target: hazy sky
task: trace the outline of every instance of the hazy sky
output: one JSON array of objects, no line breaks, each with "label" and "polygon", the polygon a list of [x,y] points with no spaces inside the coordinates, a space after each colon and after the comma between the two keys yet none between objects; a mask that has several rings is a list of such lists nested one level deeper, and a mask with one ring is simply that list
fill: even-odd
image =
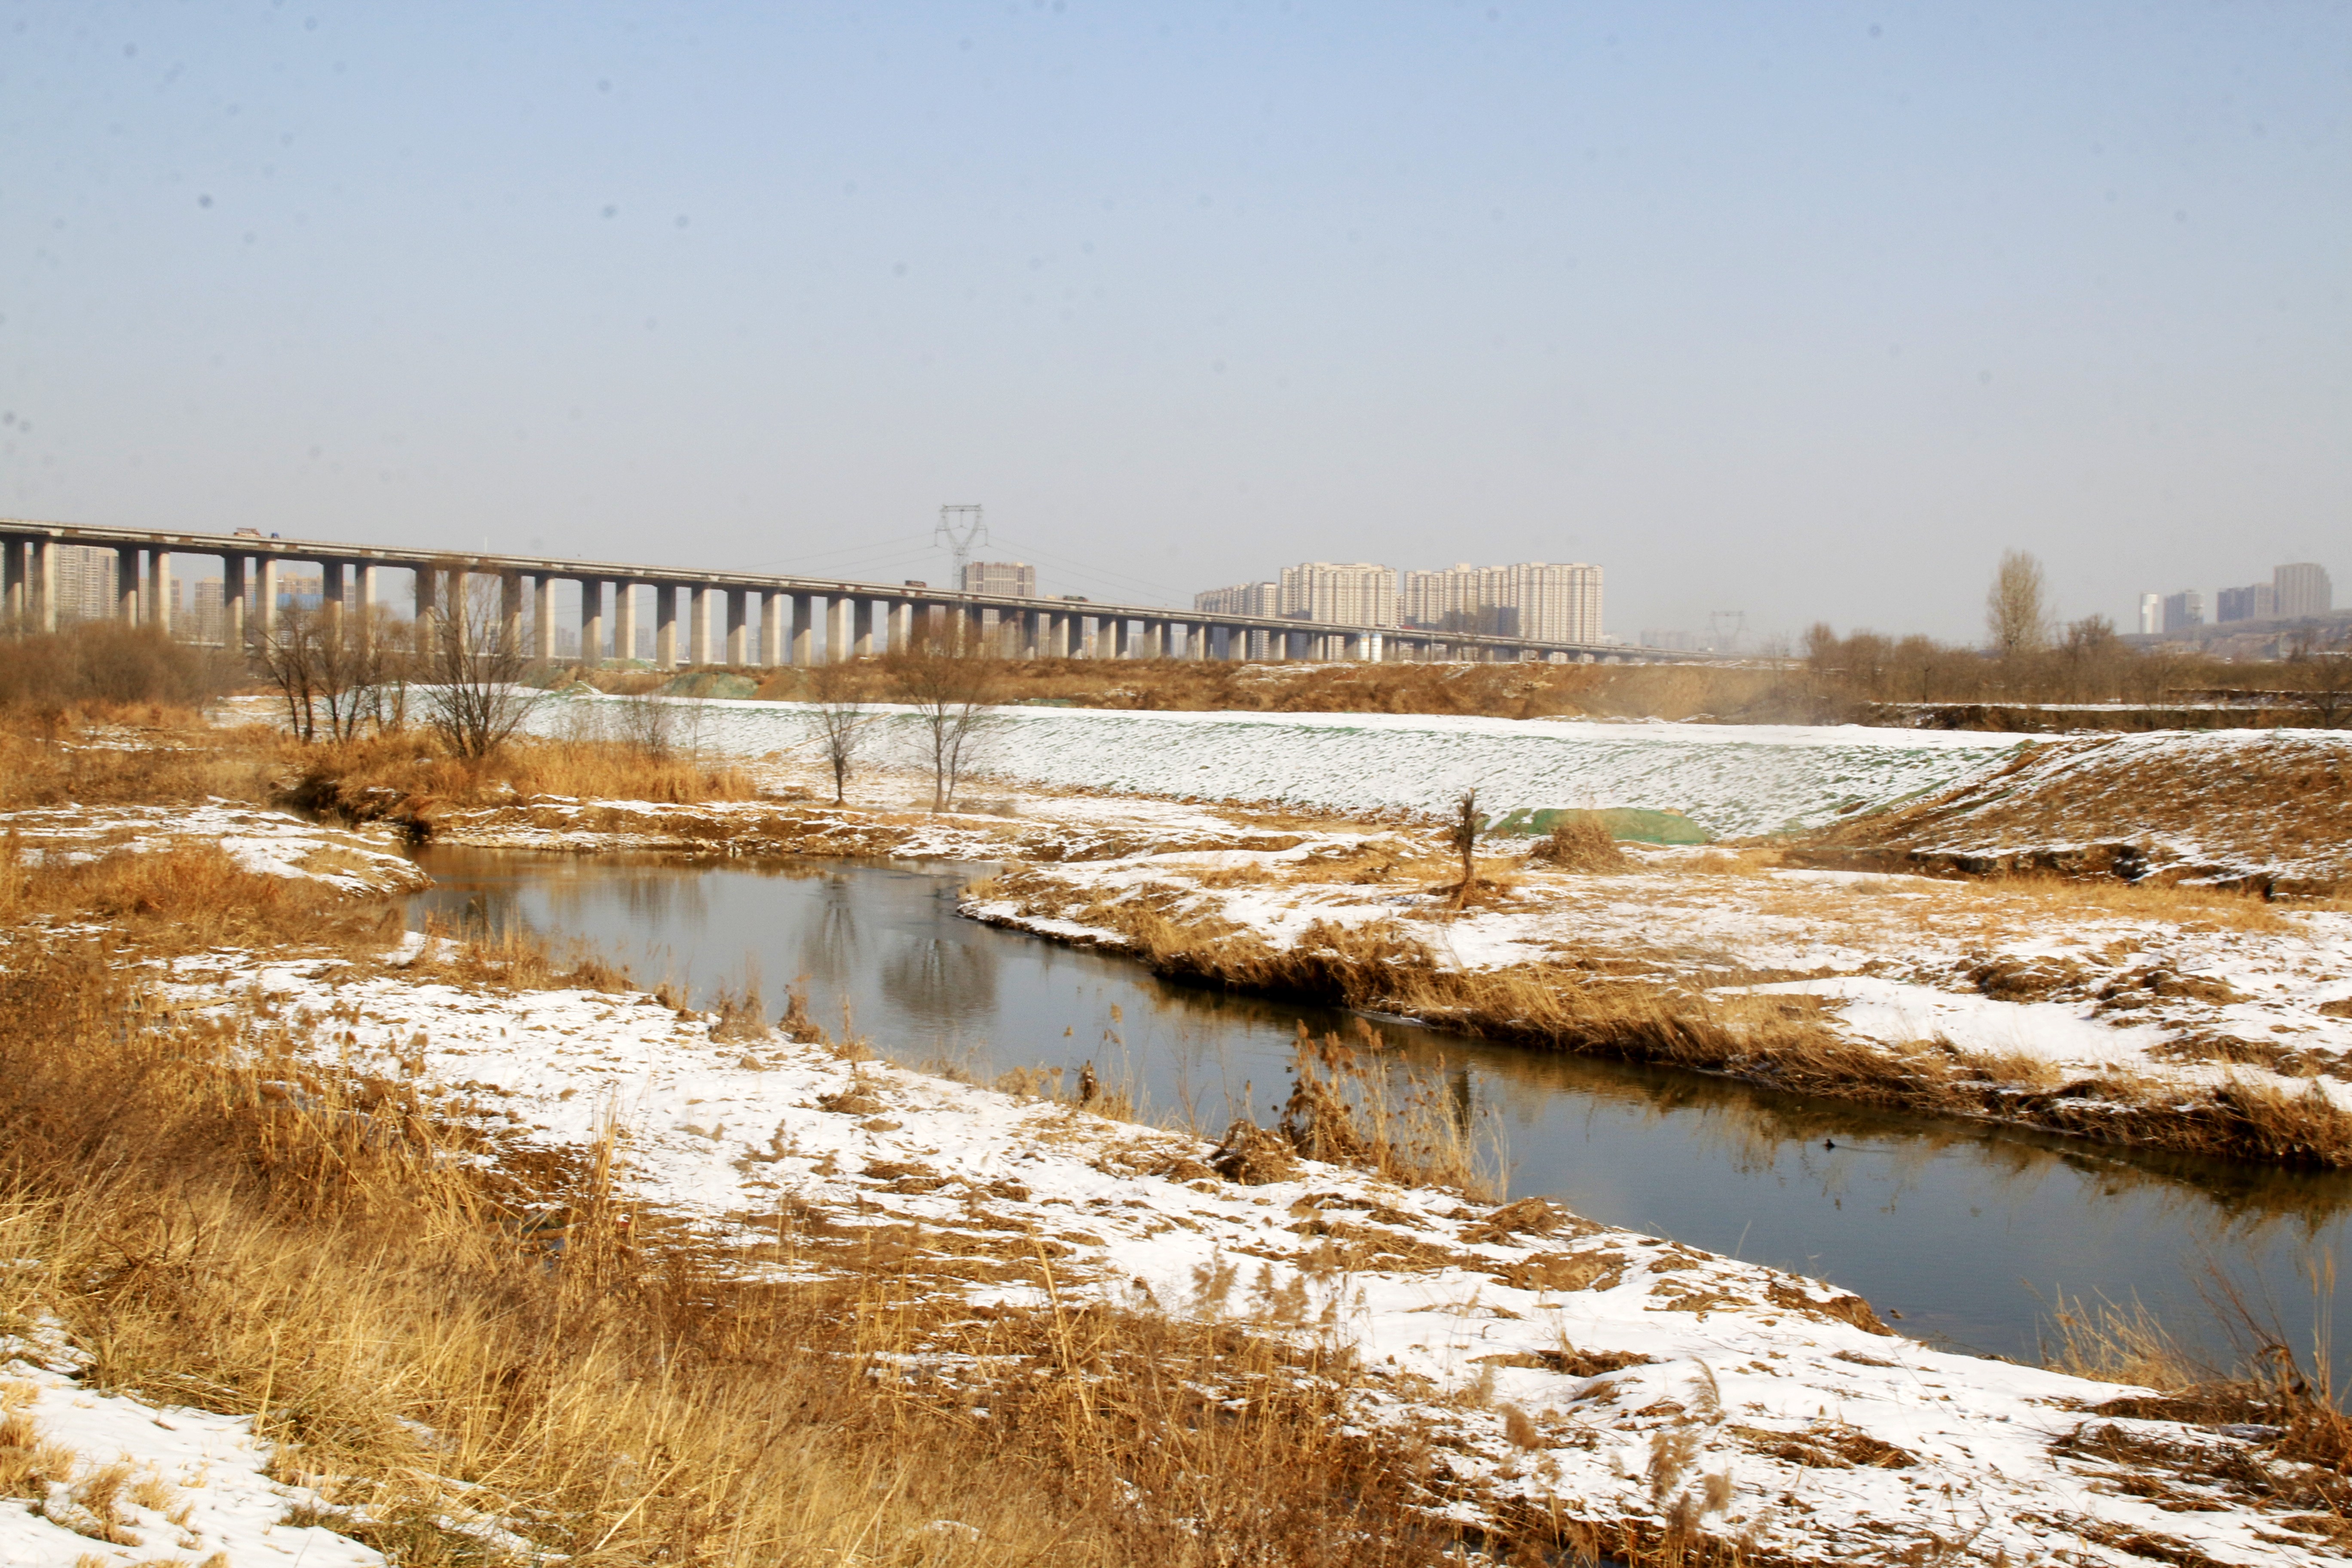
[{"label": "hazy sky", "polygon": [[2140,589],[2231,584],[2309,558],[2352,580],[2352,5],[979,5],[0,4],[0,512],[70,521],[224,529],[899,579],[947,574],[928,540],[941,502],[983,502],[1001,555],[1037,562],[1045,590],[1171,602],[1299,560],[1599,562],[1615,634],[1745,610],[1751,626],[1864,626],[1975,637],[1985,582],[2004,546],[2040,552],[2065,611],[2127,616]]}]

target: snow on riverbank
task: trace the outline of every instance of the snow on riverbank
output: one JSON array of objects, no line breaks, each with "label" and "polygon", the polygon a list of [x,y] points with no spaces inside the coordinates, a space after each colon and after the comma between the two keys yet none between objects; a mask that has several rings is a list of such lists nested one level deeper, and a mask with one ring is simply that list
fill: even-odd
[{"label": "snow on riverbank", "polygon": [[330,1511],[317,1491],[270,1479],[272,1446],[253,1437],[250,1419],[87,1390],[78,1381],[82,1359],[62,1344],[34,1344],[18,1336],[0,1342],[0,1403],[16,1426],[4,1441],[29,1470],[11,1469],[17,1495],[0,1500],[0,1563],[11,1568],[105,1568],[132,1563],[303,1564],[307,1568],[380,1568],[385,1558],[365,1545],[319,1525],[288,1522],[298,1510],[314,1517]]},{"label": "snow on riverbank", "polygon": [[1918,1551],[1988,1563],[2132,1564],[2139,1542],[2221,1563],[2318,1564],[2331,1555],[2241,1498],[2168,1472],[2144,1479],[2086,1433],[2182,1446],[2208,1466],[2260,1462],[2263,1431],[2222,1432],[2096,1410],[2128,1391],[2035,1369],[1938,1352],[1888,1333],[1858,1300],[1791,1276],[1597,1225],[1534,1201],[1501,1209],[1313,1162],[1251,1185],[1213,1177],[1206,1143],[1055,1102],[972,1087],[776,1037],[730,1037],[714,1016],[681,1014],[642,994],[480,989],[440,973],[220,952],[169,964],[164,984],[187,1004],[234,1018],[257,996],[278,1024],[335,1015],[339,1027],[320,1055],[392,1077],[417,1070],[446,1106],[530,1143],[583,1151],[617,1120],[631,1195],[741,1248],[751,1270],[791,1269],[768,1244],[795,1215],[842,1235],[877,1228],[913,1237],[954,1268],[905,1267],[977,1304],[1045,1309],[1059,1294],[1187,1315],[1223,1315],[1274,1336],[1344,1340],[1373,1372],[1356,1405],[1364,1430],[1409,1426],[1433,1438],[1441,1487],[1466,1521],[1521,1504],[1587,1520],[1696,1526],[1783,1561],[1894,1561]]},{"label": "snow on riverbank", "polygon": [[385,829],[347,829],[313,823],[288,813],[217,799],[197,805],[70,805],[0,814],[0,828],[16,837],[28,860],[52,857],[66,862],[87,862],[115,851],[147,853],[191,844],[218,847],[243,870],[261,875],[316,880],[350,893],[364,895],[409,890],[425,886],[430,879],[402,852],[395,837]]},{"label": "snow on riverbank", "polygon": [[[2024,736],[1865,728],[1516,721],[1475,716],[1159,711],[1008,707],[994,711],[976,745],[976,775],[1057,786],[1283,805],[1333,813],[1444,813],[1463,789],[1475,786],[1488,812],[1622,806],[1681,812],[1717,837],[1826,824],[1844,809],[1885,804],[1947,787],[2012,751]],[[751,758],[810,746],[808,710],[801,704],[708,700],[681,703],[695,742],[705,749]],[[541,734],[593,731],[598,710],[619,700],[571,696],[541,704],[531,722]],[[909,709],[877,706],[878,754],[906,764],[919,760],[919,719]]]},{"label": "snow on riverbank", "polygon": [[1178,851],[1019,867],[984,886],[963,908],[975,918],[1067,942],[1126,948],[1120,911],[1132,906],[1180,928],[1236,935],[1281,954],[1336,930],[1380,930],[1425,951],[1436,969],[1469,973],[1521,971],[1537,989],[1578,989],[1596,972],[1673,995],[1791,995],[1820,1000],[1816,1022],[1850,1041],[1896,1053],[1950,1048],[2029,1098],[2083,1073],[2118,1075],[2159,1101],[2168,1087],[2200,1101],[2248,1085],[2352,1110],[2352,910],[2281,910],[2229,895],[2049,883],[1993,884],[1773,868],[1712,851],[1640,849],[1619,873],[1578,875],[1518,862],[1510,891],[1458,911],[1440,884],[1446,864],[1436,842],[1332,829],[1275,851]]}]

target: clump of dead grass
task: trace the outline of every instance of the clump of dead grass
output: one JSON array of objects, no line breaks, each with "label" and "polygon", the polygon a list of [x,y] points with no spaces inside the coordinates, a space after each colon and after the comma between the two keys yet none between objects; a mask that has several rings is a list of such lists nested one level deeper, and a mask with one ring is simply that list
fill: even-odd
[{"label": "clump of dead grass", "polygon": [[1564,815],[1556,819],[1549,834],[1530,847],[1529,859],[1561,870],[1590,873],[1622,870],[1629,864],[1602,820],[1593,816]]},{"label": "clump of dead grass", "polygon": [[486,758],[458,758],[428,731],[412,730],[308,747],[287,743],[289,759],[300,772],[282,792],[289,804],[315,815],[343,822],[392,821],[419,837],[429,837],[434,815],[442,810],[520,803],[535,797],[641,801],[671,805],[752,799],[756,792],[751,777],[740,770],[608,740],[517,738]]},{"label": "clump of dead grass", "polygon": [[307,949],[381,948],[395,937],[399,923],[396,905],[354,897],[322,880],[256,872],[241,866],[215,843],[187,838],[149,850],[119,849],[80,861],[55,856],[31,859],[13,835],[0,840],[0,925],[21,927],[31,921],[93,921],[113,924],[145,945],[173,952],[219,945],[296,945]]},{"label": "clump of dead grass", "polygon": [[1292,1089],[1276,1129],[1291,1147],[1306,1158],[1369,1169],[1402,1185],[1443,1188],[1482,1201],[1498,1201],[1502,1192],[1502,1163],[1490,1121],[1464,1098],[1461,1086],[1447,1081],[1442,1059],[1432,1070],[1418,1071],[1387,1053],[1377,1031],[1360,1019],[1353,1046],[1330,1033],[1316,1037],[1300,1023],[1291,1058]]}]

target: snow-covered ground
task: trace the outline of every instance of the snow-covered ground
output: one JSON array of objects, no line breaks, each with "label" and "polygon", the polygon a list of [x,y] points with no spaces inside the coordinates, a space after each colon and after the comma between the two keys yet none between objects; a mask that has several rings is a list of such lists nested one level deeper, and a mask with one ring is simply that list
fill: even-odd
[{"label": "snow-covered ground", "polygon": [[[1016,707],[994,710],[973,747],[978,776],[1056,786],[1290,806],[1339,814],[1444,813],[1463,790],[1475,786],[1487,812],[1620,806],[1681,812],[1718,838],[1821,825],[1858,805],[1877,805],[1941,789],[2012,751],[2023,736],[1871,728],[1622,723],[1431,715],[1149,711]],[[709,700],[677,702],[694,743],[714,752],[753,758],[810,748],[808,710],[801,704]],[[922,755],[918,716],[904,708],[877,706],[875,755],[908,764]],[[541,704],[530,723],[548,735],[596,731],[598,710],[618,700],[568,696]]]},{"label": "snow-covered ground", "polygon": [[[1052,1289],[1142,1310],[1228,1319],[1270,1335],[1347,1343],[1372,1371],[1353,1408],[1363,1432],[1408,1427],[1431,1442],[1453,1513],[1473,1522],[1518,1504],[1655,1530],[1678,1521],[1785,1561],[1900,1561],[1909,1552],[1988,1563],[2130,1565],[2156,1548],[2175,1561],[2304,1565],[2336,1560],[2333,1547],[2218,1476],[2281,1471],[2267,1427],[2204,1428],[2099,1409],[2132,1390],[1925,1348],[1886,1331],[1863,1302],[1812,1281],[1596,1224],[1537,1202],[1503,1207],[1312,1162],[1255,1185],[1213,1175],[1209,1144],[1065,1104],[933,1078],[772,1033],[749,1038],[641,994],[484,985],[438,945],[411,939],[376,963],[220,951],[148,965],[182,1011],[247,1022],[276,1037],[331,1015],[317,1069],[411,1077],[441,1111],[530,1143],[582,1151],[617,1125],[629,1199],[690,1225],[755,1273],[831,1268],[824,1250],[778,1257],[779,1223],[799,1215],[810,1236],[913,1226],[952,1263],[929,1278],[975,1304],[1044,1306]],[[239,1424],[79,1390],[56,1354],[45,1372],[21,1367],[38,1433],[159,1484],[115,1515],[136,1549],[75,1535],[71,1479],[53,1505],[0,1508],[0,1561],[65,1564],[198,1549],[235,1562],[375,1562],[348,1540],[278,1522],[310,1495],[275,1483]],[[1126,852],[1058,867],[1100,898],[1249,864],[1275,874],[1360,852],[1391,830],[1294,826],[1278,832],[1194,805],[1042,796],[1013,803],[1022,816],[935,821],[941,847],[975,854],[994,826],[1043,827]],[[1915,889],[1818,872],[1744,879],[1789,901],[1768,910],[1729,909],[1692,857],[1659,853],[1625,877],[1559,879],[1551,918],[1636,921],[1663,945],[1675,918],[1736,954],[1750,984],[1867,945],[1830,916],[1842,900],[1892,912]],[[1395,889],[1240,883],[1233,909],[1278,937],[1303,900],[1328,900],[1323,917],[1398,918]],[[1531,907],[1444,922],[1461,963],[1501,962],[1559,940]],[[275,814],[224,808],[216,825],[302,875],[331,835]],[[2289,989],[2324,970],[2340,976],[2343,932],[2321,931],[2275,976]],[[101,839],[126,847],[182,834],[188,816],[112,814]],[[1206,847],[1160,851],[1145,840],[1191,837]],[[200,1481],[216,1489],[173,1523]],[[2235,932],[2194,933],[2226,952]]]},{"label": "snow-covered ground", "polygon": [[[630,1194],[745,1250],[746,1268],[791,1271],[772,1247],[779,1215],[816,1215],[835,1231],[914,1225],[957,1264],[954,1289],[974,1302],[1046,1307],[1045,1257],[1061,1297],[1235,1320],[1268,1334],[1349,1342],[1375,1372],[1355,1411],[1365,1431],[1408,1425],[1434,1437],[1443,1489],[1465,1521],[1521,1502],[1589,1520],[1693,1523],[1782,1561],[1897,1561],[1910,1550],[1985,1563],[2132,1564],[2135,1542],[2221,1563],[2318,1564],[2335,1555],[2199,1473],[2259,1459],[2268,1429],[2213,1430],[2098,1411],[2129,1391],[2032,1368],[1936,1352],[1887,1332],[1858,1300],[1801,1279],[1591,1223],[1536,1201],[1501,1209],[1313,1162],[1257,1185],[1213,1177],[1206,1143],[1076,1108],[849,1059],[822,1044],[723,1037],[714,1016],[684,1016],[641,994],[478,989],[433,971],[429,953],[405,970],[222,952],[170,963],[163,984],[190,1004],[232,1016],[258,1004],[280,1021],[337,1011],[355,1068],[421,1077],[452,1103],[468,1100],[509,1136],[576,1150],[619,1121]],[[2082,1440],[2110,1429],[2120,1437],[2177,1446],[2195,1462],[2154,1473]]]},{"label": "snow-covered ground", "polygon": [[307,822],[288,813],[218,799],[198,805],[72,805],[0,814],[0,828],[16,837],[28,863],[53,856],[65,862],[87,862],[113,852],[149,853],[190,844],[219,847],[241,869],[257,874],[318,880],[352,893],[381,893],[421,888],[429,882],[388,831],[345,829]]},{"label": "snow-covered ground", "polygon": [[51,1335],[45,1342],[16,1335],[0,1341],[0,1440],[10,1466],[16,1495],[0,1499],[0,1563],[11,1568],[114,1568],[115,1564],[301,1565],[305,1568],[380,1568],[385,1560],[374,1550],[314,1522],[291,1522],[331,1512],[319,1492],[271,1479],[272,1446],[252,1436],[251,1420],[87,1389],[79,1382],[84,1357]]},{"label": "snow-covered ground", "polygon": [[[1016,868],[966,903],[968,914],[1063,940],[1123,947],[1118,907],[1139,900],[1167,919],[1245,933],[1278,952],[1316,938],[1317,927],[1381,928],[1426,949],[1438,967],[1470,972],[1525,969],[1542,985],[1580,984],[1546,967],[1568,961],[1665,989],[1821,997],[1820,1021],[1848,1038],[1896,1050],[1955,1050],[2026,1092],[2051,1087],[2042,1078],[2104,1074],[2179,1089],[2199,1101],[2243,1083],[2325,1099],[2352,1113],[2352,910],[2274,909],[2214,895],[2208,908],[2060,884],[2004,885],[1773,868],[1705,850],[1635,849],[1622,872],[1575,875],[1522,862],[1507,896],[1458,911],[1436,887],[1444,862],[1428,835],[1336,828],[1280,849],[1182,850]],[[1366,879],[1364,856],[1417,849],[1419,874]]]}]

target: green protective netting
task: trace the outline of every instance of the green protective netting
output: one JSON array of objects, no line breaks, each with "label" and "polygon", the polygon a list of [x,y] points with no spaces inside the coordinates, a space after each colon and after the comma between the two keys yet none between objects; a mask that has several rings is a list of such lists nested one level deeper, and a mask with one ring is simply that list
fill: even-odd
[{"label": "green protective netting", "polygon": [[1709,834],[1679,812],[1625,807],[1584,810],[1552,808],[1516,810],[1489,825],[1488,834],[1524,837],[1547,836],[1557,822],[1584,818],[1597,819],[1606,826],[1612,839],[1663,845],[1695,845],[1711,842]]}]

